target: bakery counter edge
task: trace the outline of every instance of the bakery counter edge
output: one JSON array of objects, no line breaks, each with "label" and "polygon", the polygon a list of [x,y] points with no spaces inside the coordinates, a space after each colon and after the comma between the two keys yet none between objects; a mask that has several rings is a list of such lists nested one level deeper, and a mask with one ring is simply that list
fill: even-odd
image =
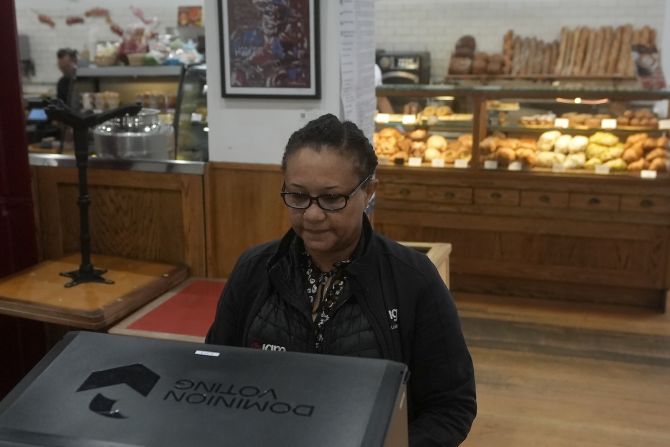
[{"label": "bakery counter edge", "polygon": [[[89,168],[96,169],[108,169],[124,171],[185,174],[198,175],[203,175],[205,170],[206,162],[174,160],[151,160],[109,159],[89,158],[88,163]],[[75,157],[71,155],[51,154],[29,154],[29,162],[31,166],[54,167],[76,167],[76,161]]]}]

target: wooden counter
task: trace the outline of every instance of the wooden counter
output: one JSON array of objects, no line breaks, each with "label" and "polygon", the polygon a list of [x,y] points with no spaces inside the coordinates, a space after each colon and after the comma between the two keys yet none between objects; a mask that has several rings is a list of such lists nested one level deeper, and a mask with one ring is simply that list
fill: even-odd
[{"label": "wooden counter", "polygon": [[452,243],[453,249],[451,264],[451,287],[455,291],[511,296],[533,296],[585,302],[605,302],[663,309],[670,284],[670,183],[667,179],[647,180],[625,176],[566,175],[562,174],[382,166],[378,169],[379,187],[375,212],[375,228],[393,239]]},{"label": "wooden counter", "polygon": [[107,256],[93,256],[92,260],[96,268],[103,268],[108,270],[104,277],[115,282],[111,284],[84,283],[67,289],[63,285],[70,280],[58,274],[78,269],[80,259],[79,255],[71,255],[60,259],[43,262],[16,274],[0,279],[0,314],[57,324],[81,329],[98,330],[107,328],[120,319],[186,279],[187,271],[186,267],[139,261]]}]

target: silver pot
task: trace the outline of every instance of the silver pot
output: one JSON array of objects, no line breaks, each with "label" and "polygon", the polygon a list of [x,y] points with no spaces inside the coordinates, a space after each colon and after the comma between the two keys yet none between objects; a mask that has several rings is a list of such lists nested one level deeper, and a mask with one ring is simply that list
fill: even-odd
[{"label": "silver pot", "polygon": [[174,131],[171,125],[162,124],[159,118],[159,110],[143,108],[136,116],[127,116],[110,120],[96,127],[93,131],[95,152],[99,158],[110,159],[146,159],[163,160],[174,159],[175,153]]}]

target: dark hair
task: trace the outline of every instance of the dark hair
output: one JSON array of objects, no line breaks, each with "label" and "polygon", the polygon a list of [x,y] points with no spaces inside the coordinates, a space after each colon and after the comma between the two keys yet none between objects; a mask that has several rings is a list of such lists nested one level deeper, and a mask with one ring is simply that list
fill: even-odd
[{"label": "dark hair", "polygon": [[308,148],[319,152],[324,149],[335,150],[353,159],[361,180],[374,173],[378,163],[377,157],[371,144],[361,130],[355,123],[348,121],[341,122],[334,114],[326,114],[309,122],[302,128],[294,132],[289,139],[282,158],[282,170],[286,170],[288,158],[299,149]]},{"label": "dark hair", "polygon": [[58,50],[57,54],[57,58],[60,59],[66,56],[70,56],[69,57],[74,60],[77,60],[78,53],[76,50],[69,48],[62,48]]}]

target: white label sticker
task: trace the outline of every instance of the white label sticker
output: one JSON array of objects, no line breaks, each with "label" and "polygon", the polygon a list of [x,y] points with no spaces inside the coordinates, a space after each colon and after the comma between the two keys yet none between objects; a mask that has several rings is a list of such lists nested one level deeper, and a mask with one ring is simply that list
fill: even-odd
[{"label": "white label sticker", "polygon": [[617,127],[617,120],[615,119],[602,119],[601,122],[601,128],[604,129],[616,129]]},{"label": "white label sticker", "polygon": [[494,170],[498,169],[498,164],[497,160],[486,160],[484,163],[484,169],[490,170]]},{"label": "white label sticker", "polygon": [[191,117],[191,121],[194,122],[198,122],[202,121],[202,115],[198,113],[192,113]]},{"label": "white label sticker", "polygon": [[469,160],[467,159],[456,159],[454,163],[454,167],[457,168],[468,168]]},{"label": "white label sticker", "polygon": [[557,173],[565,172],[563,171],[565,170],[563,164],[559,163],[553,163],[552,168],[552,172]]},{"label": "white label sticker", "polygon": [[402,120],[402,124],[408,125],[409,124],[414,124],[416,121],[416,116],[414,115],[403,115]]},{"label": "white label sticker", "polygon": [[513,161],[515,162],[511,162],[508,166],[508,170],[511,171],[521,171],[522,169],[522,163],[519,161]]},{"label": "white label sticker", "polygon": [[220,353],[219,352],[207,351],[200,350],[196,350],[195,353],[195,355],[209,356],[212,357],[219,357],[220,355]]},{"label": "white label sticker", "polygon": [[559,128],[568,128],[570,123],[569,124],[569,119],[565,118],[556,118],[554,121],[554,127]]},{"label": "white label sticker", "polygon": [[601,175],[608,175],[610,172],[610,167],[606,165],[601,164],[595,166],[595,173]]},{"label": "white label sticker", "polygon": [[375,118],[375,122],[380,123],[388,123],[390,120],[390,114],[386,113],[378,113]]},{"label": "white label sticker", "polygon": [[642,170],[640,173],[640,177],[644,179],[656,179],[657,177],[657,171],[653,170]]},{"label": "white label sticker", "polygon": [[419,167],[422,165],[422,158],[420,157],[410,157],[408,161],[408,165],[410,166]]},{"label": "white label sticker", "polygon": [[670,119],[663,119],[658,121],[658,128],[662,130],[670,129]]},{"label": "white label sticker", "polygon": [[431,166],[440,168],[445,166],[445,160],[441,158],[436,158],[431,161]]}]

